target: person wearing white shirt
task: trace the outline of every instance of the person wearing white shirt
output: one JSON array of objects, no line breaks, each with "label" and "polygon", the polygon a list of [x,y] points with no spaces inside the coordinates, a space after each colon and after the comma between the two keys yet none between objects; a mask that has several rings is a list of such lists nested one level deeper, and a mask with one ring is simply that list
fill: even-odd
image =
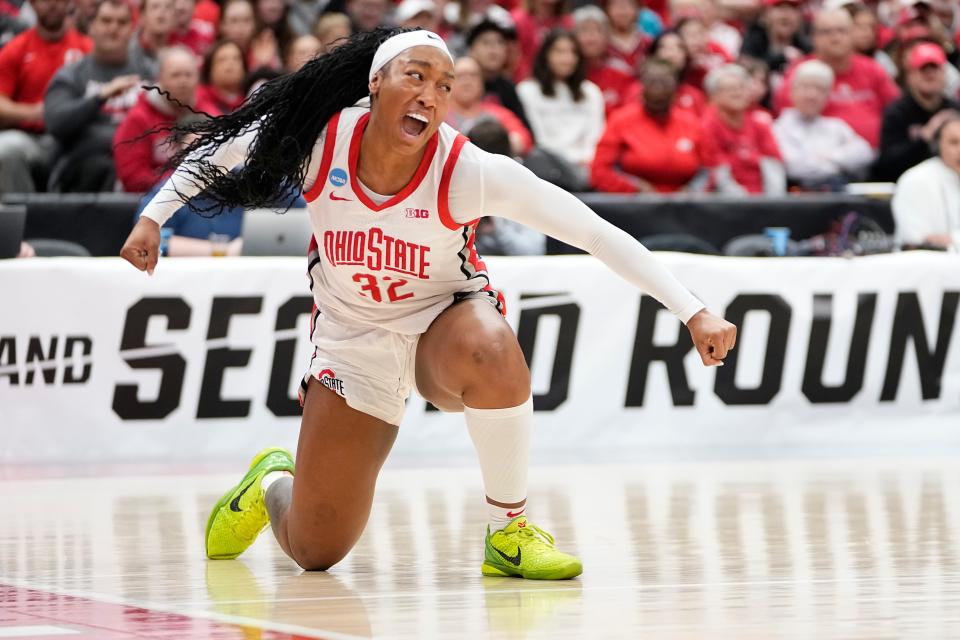
[{"label": "person wearing white shirt", "polygon": [[898,242],[902,247],[934,247],[956,252],[960,249],[960,116],[955,115],[950,117],[936,132],[933,145],[935,156],[906,171],[898,180],[892,204]]},{"label": "person wearing white shirt", "polygon": [[817,60],[809,60],[799,65],[792,77],[790,90],[794,107],[785,109],[773,125],[773,132],[783,157],[788,179],[802,187],[813,190],[827,189],[840,190],[847,181],[863,178],[874,157],[870,144],[841,119],[822,116],[834,82],[834,73],[828,65]]},{"label": "person wearing white shirt", "polygon": [[564,31],[554,31],[547,36],[534,62],[534,77],[519,83],[517,90],[533,132],[537,145],[557,155],[581,169],[585,178],[605,123],[605,107],[602,93],[596,85],[585,79],[585,64],[577,43],[572,34]]}]

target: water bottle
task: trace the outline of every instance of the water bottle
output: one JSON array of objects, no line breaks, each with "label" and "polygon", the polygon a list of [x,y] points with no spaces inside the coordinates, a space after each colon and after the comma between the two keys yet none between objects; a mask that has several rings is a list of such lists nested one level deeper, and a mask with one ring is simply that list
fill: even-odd
[{"label": "water bottle", "polygon": [[169,240],[173,235],[173,231],[171,228],[161,227],[160,232],[160,255],[165,257],[169,255],[168,251],[169,249]]},{"label": "water bottle", "polygon": [[790,238],[790,229],[786,227],[768,227],[764,229],[764,235],[771,239],[772,251],[774,256],[782,257],[787,255],[789,238]]}]

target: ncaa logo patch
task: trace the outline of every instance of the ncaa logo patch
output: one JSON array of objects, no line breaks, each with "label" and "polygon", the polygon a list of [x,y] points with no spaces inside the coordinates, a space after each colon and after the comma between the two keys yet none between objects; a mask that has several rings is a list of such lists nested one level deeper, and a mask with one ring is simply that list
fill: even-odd
[{"label": "ncaa logo patch", "polygon": [[336,187],[340,187],[345,185],[348,177],[346,171],[340,168],[335,168],[330,172],[329,176],[329,180],[332,185]]}]

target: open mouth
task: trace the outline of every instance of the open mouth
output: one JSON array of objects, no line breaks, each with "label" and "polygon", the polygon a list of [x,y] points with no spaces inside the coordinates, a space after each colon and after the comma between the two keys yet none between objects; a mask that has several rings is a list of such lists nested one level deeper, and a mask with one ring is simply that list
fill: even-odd
[{"label": "open mouth", "polygon": [[411,113],[404,116],[402,120],[402,128],[405,133],[413,137],[418,137],[424,132],[428,125],[428,121],[426,117],[420,114]]}]

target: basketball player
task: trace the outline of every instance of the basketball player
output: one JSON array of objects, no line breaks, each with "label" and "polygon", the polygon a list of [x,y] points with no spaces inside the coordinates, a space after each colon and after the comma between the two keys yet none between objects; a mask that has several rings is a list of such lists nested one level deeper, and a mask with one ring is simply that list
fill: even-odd
[{"label": "basketball player", "polygon": [[[316,307],[310,327],[314,353],[302,384],[303,414],[296,461],[283,449],[266,449],[254,459],[244,479],[217,502],[206,526],[207,557],[232,558],[243,552],[269,523],[282,549],[304,569],[327,569],[343,558],[356,543],[367,522],[378,473],[397,435],[407,397],[413,388],[442,411],[462,411],[479,457],[489,513],[482,574],[537,579],[567,579],[581,574],[580,560],[555,548],[552,536],[526,519],[528,451],[533,412],[529,371],[515,336],[504,319],[504,298],[493,288],[473,243],[477,218],[496,214],[530,226],[594,254],[627,280],[654,296],[686,324],[705,366],[720,365],[735,342],[735,326],[710,313],[633,238],[596,216],[575,197],[539,179],[510,158],[482,152],[444,123],[453,79],[453,61],[442,39],[428,31],[379,30],[354,36],[332,52],[309,62],[300,71],[270,82],[234,114],[185,126],[198,137],[177,159],[179,167],[144,212],[120,254],[139,269],[152,273],[157,263],[160,225],[188,198],[203,188],[222,206],[260,207],[281,200],[291,183],[303,186],[313,229],[308,270]],[[353,106],[368,95],[370,107]]]}]

